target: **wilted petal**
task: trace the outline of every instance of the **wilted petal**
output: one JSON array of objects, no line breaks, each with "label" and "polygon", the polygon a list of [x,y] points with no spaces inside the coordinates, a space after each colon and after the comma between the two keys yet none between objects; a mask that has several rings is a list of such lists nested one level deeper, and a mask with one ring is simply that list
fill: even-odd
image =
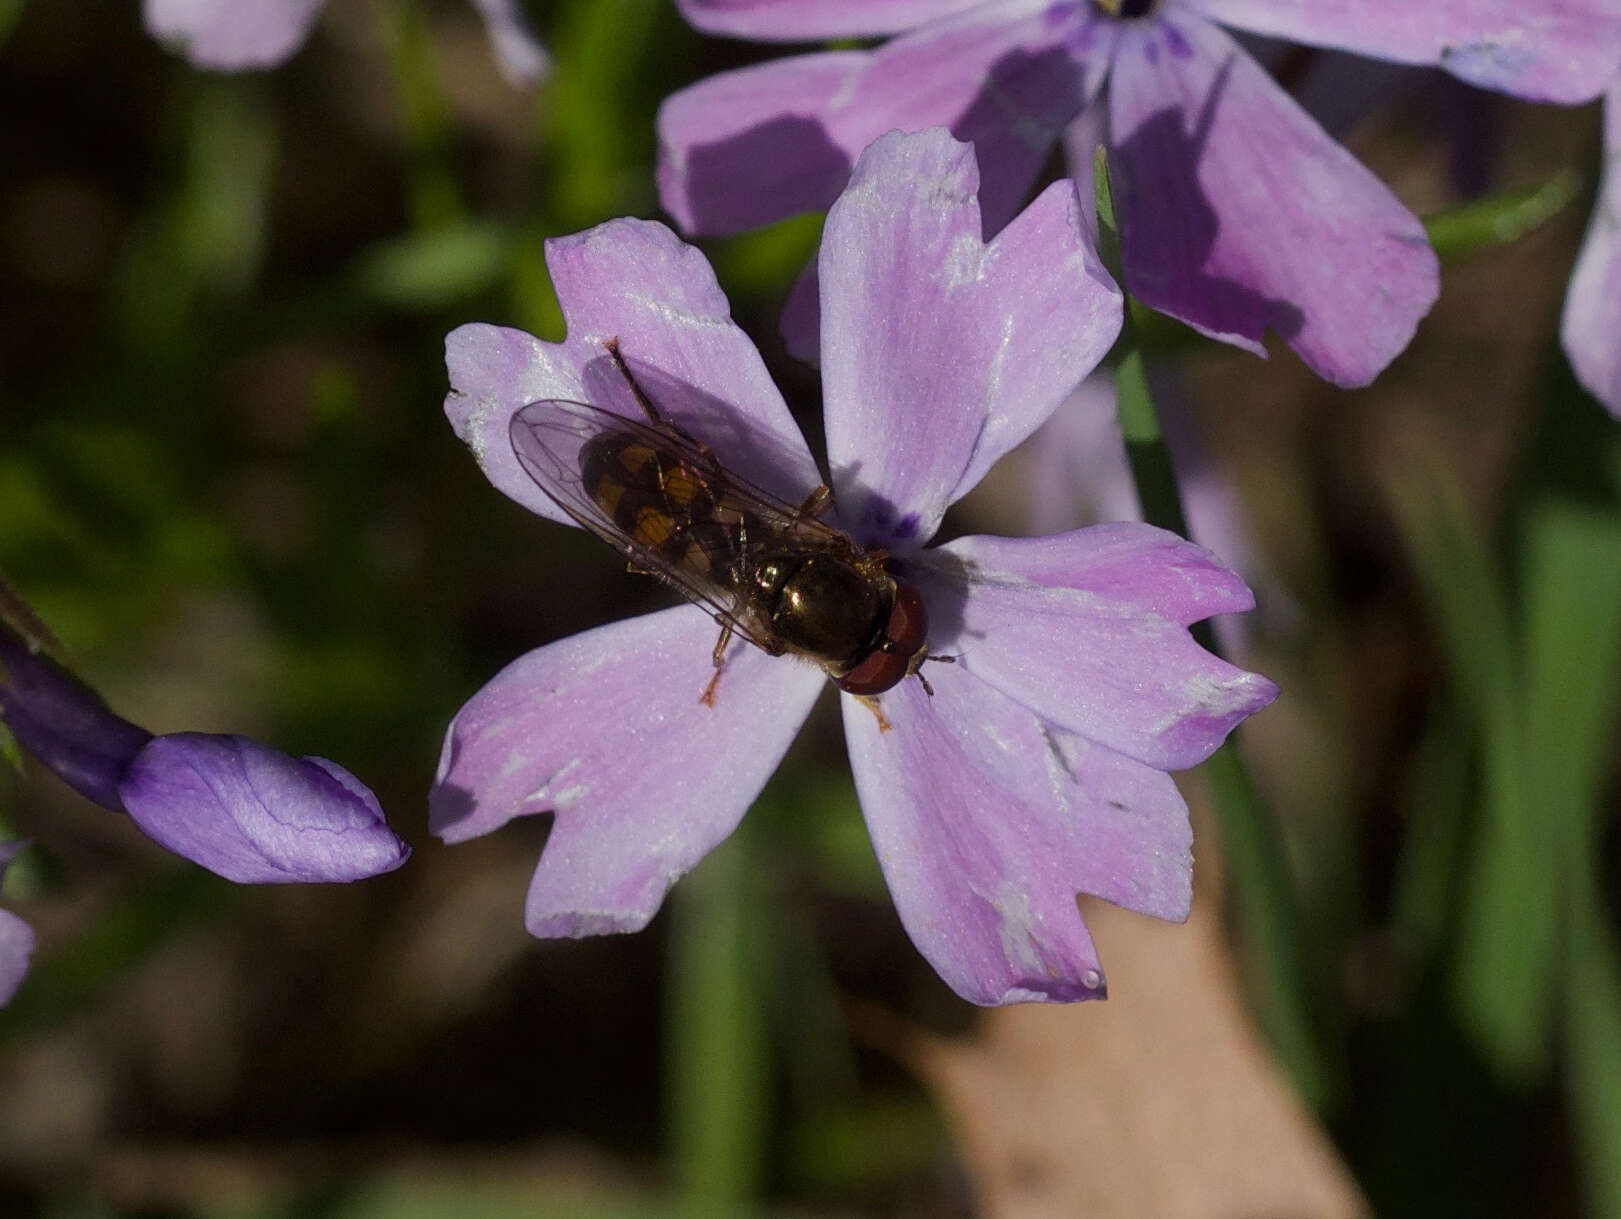
[{"label": "wilted petal", "polygon": [[870,37],[895,33],[979,4],[983,0],[816,0],[807,4],[806,0],[677,0],[678,7],[692,25],[707,32],[764,41],[810,41],[833,38]]},{"label": "wilted petal", "polygon": [[714,672],[710,654],[719,628],[700,608],[684,606],[609,625],[538,649],[510,664],[463,707],[448,731],[429,810],[432,830],[451,843],[486,833],[521,815],[554,809],[557,816],[529,893],[527,924],[536,936],[577,936],[639,929],[654,915],[668,888],[732,831],[778,764],[826,679],[818,670],[733,640],[711,706],[699,702]]},{"label": "wilted petal", "polygon": [[[1273,701],[1278,690],[1269,680],[1234,667],[1200,648],[1182,624],[1184,618],[1249,607],[1249,593],[1204,551],[1144,524],[1122,523],[1045,539],[965,539],[919,557],[908,567],[930,608],[932,648],[957,656],[957,666],[987,682],[1049,721],[1158,769],[1186,769],[1208,758],[1238,722]],[[992,566],[1005,559],[1012,570]]]},{"label": "wilted petal", "polygon": [[[35,942],[34,932],[21,918],[5,910],[0,910],[0,1007],[6,1005],[16,992],[28,969]],[[26,846],[27,842],[16,841],[8,843],[0,843],[0,881],[3,881],[6,868],[17,853]]]},{"label": "wilted petal", "polygon": [[119,780],[135,756],[152,738],[151,734],[115,715],[95,692],[45,656],[32,650],[0,623],[0,718],[28,752],[86,798],[114,811],[123,810],[118,791]]},{"label": "wilted petal", "polygon": [[1328,135],[1228,37],[1205,21],[1166,17],[1128,24],[1121,35],[1110,85],[1111,158],[1127,288],[1148,304],[1216,338],[1265,353],[1260,341],[1268,327],[1277,331],[1317,373],[1341,386],[1365,386],[1405,347],[1438,293],[1438,266],[1421,224],[1379,181]]},{"label": "wilted petal", "polygon": [[1605,170],[1589,227],[1568,290],[1562,321],[1562,338],[1565,351],[1581,383],[1614,414],[1621,416],[1621,299],[1621,78],[1605,98]]},{"label": "wilted petal", "polygon": [[549,71],[550,59],[544,47],[530,30],[518,0],[472,0],[486,24],[487,32],[501,70],[510,83],[521,85],[531,83],[543,77]]},{"label": "wilted petal", "polygon": [[169,849],[230,880],[244,883],[329,882],[356,880],[392,870],[405,861],[410,849],[389,829],[375,796],[347,771],[324,758],[296,759],[242,736],[182,733],[155,738],[134,760],[118,789],[126,810],[146,834]]},{"label": "wilted petal", "polygon": [[1426,0],[1422,3],[1393,3],[1389,0],[1185,0],[1191,6],[1236,27],[1305,44],[1345,48],[1382,60],[1440,66],[1471,84],[1535,100],[1578,103],[1598,95],[1621,64],[1621,10],[1610,0]]},{"label": "wilted petal", "polygon": [[846,734],[863,812],[897,910],[916,946],[957,993],[978,1004],[1102,997],[1105,987],[1099,959],[1076,907],[1075,894],[1083,891],[1162,918],[1184,919],[1189,907],[1191,878],[1190,833],[1184,804],[1169,776],[1044,726],[1037,717],[955,665],[931,669],[934,698],[911,680],[882,696],[887,732],[868,708],[852,698],[843,699]]},{"label": "wilted petal", "polygon": [[480,324],[461,326],[446,338],[446,360],[452,389],[444,405],[456,433],[468,444],[492,484],[539,515],[566,522],[567,518],[524,473],[512,450],[509,428],[512,415],[529,402],[549,398],[582,401],[638,419],[645,418],[603,345],[615,337],[640,382],[662,410],[757,481],[789,498],[802,497],[821,480],[803,439],[751,341],[731,320],[729,307],[704,256],[658,223],[623,219],[547,243],[547,261],[569,331],[565,342],[550,344],[516,330]]},{"label": "wilted petal", "polygon": [[981,240],[977,169],[969,147],[939,129],[916,135],[890,134],[865,151],[847,190],[828,216],[820,256],[823,379],[829,455],[844,521],[864,539],[902,552],[919,546],[933,534],[947,506],[973,486],[993,461],[1031,433],[1098,362],[1119,330],[1122,300],[1081,234],[1078,206],[1069,183],[1054,184],[988,247]]},{"label": "wilted petal", "polygon": [[144,0],[144,19],[151,35],[172,45],[198,67],[226,71],[266,67],[280,63],[303,43],[323,0]]},{"label": "wilted petal", "polygon": [[890,41],[875,51],[804,56],[712,77],[667,99],[659,117],[661,201],[689,232],[726,233],[828,206],[862,149],[886,132],[945,127],[975,144],[985,179],[985,231],[994,233],[1014,214],[1065,124],[1097,93],[1106,71],[1114,26],[1084,7],[1054,6],[1035,0],[1000,0],[976,5]]}]

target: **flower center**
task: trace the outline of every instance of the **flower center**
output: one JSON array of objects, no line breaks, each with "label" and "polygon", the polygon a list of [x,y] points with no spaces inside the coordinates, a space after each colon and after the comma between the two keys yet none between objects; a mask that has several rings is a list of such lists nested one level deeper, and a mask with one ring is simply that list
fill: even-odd
[{"label": "flower center", "polygon": [[1147,16],[1157,6],[1158,0],[1094,0],[1095,5],[1112,16],[1129,19]]}]

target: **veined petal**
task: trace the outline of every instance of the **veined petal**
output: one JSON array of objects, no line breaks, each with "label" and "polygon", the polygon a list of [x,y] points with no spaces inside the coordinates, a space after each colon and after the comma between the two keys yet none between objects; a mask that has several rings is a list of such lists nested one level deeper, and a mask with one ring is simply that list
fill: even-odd
[{"label": "veined petal", "polygon": [[727,233],[829,205],[862,149],[890,130],[917,131],[942,125],[975,145],[985,174],[984,231],[994,234],[1015,213],[1065,124],[1097,93],[1106,70],[1115,27],[1084,6],[1052,5],[1046,0],[992,0],[923,25],[873,51],[801,56],[713,77],[668,98],[659,116],[661,201],[690,233]]},{"label": "veined petal", "polygon": [[550,69],[550,59],[544,47],[531,31],[525,19],[518,0],[472,0],[485,23],[487,33],[502,73],[514,85],[530,84],[544,77]]},{"label": "veined petal", "polygon": [[446,338],[446,358],[451,388],[444,407],[458,436],[468,444],[488,478],[501,491],[549,520],[568,520],[523,471],[512,449],[509,430],[512,415],[530,402],[551,397],[582,401],[637,419],[645,418],[603,343],[615,337],[642,387],[668,416],[711,445],[742,473],[792,501],[801,498],[821,480],[816,465],[752,342],[731,319],[728,304],[704,255],[658,223],[623,219],[547,243],[547,261],[569,330],[563,344],[546,343],[520,331],[480,324],[461,326]]},{"label": "veined petal", "polygon": [[[1265,678],[1239,669],[1201,649],[1177,618],[1156,612],[1156,607],[1192,613],[1200,603],[1238,608],[1230,574],[1208,571],[1192,547],[1174,553],[1188,564],[1173,572],[1132,571],[1160,560],[1151,550],[1135,556],[1129,544],[1112,553],[1106,542],[1097,549],[1095,569],[1061,560],[1038,539],[1032,544],[977,538],[963,550],[989,559],[1005,555],[1043,578],[1095,578],[1101,590],[1051,585],[981,566],[958,566],[958,554],[946,547],[917,557],[907,567],[930,611],[930,647],[957,656],[957,667],[978,677],[1052,723],[1160,770],[1184,769],[1204,761],[1240,721],[1273,701],[1278,689]],[[1160,532],[1128,523],[1114,529]]]},{"label": "veined petal", "polygon": [[1566,296],[1561,331],[1564,349],[1580,382],[1613,413],[1621,418],[1621,304],[1621,77],[1604,99],[1605,167],[1597,200]]},{"label": "veined petal", "polygon": [[979,1004],[1100,997],[1106,992],[1101,964],[1075,904],[1076,892],[1093,893],[1129,908],[1178,921],[1187,915],[1191,891],[1190,833],[1184,804],[1168,775],[1044,726],[1035,715],[954,665],[932,670],[933,698],[910,680],[881,697],[887,732],[868,708],[850,697],[842,700],[851,761],[865,819],[899,915],[921,953],[960,996]]},{"label": "veined petal", "polygon": [[1343,48],[1384,60],[1441,67],[1471,84],[1534,100],[1578,103],[1596,97],[1621,66],[1621,9],[1611,0],[1427,0],[1423,3],[1392,3],[1388,0],[1182,0],[1211,17],[1239,28],[1304,44]]},{"label": "veined petal", "polygon": [[1367,385],[1406,345],[1438,294],[1438,264],[1420,223],[1381,182],[1330,137],[1227,36],[1204,20],[1167,14],[1157,20],[1129,23],[1121,34],[1110,84],[1111,159],[1128,289],[1145,302],[1216,338],[1265,354],[1260,340],[1268,328],[1276,330],[1316,372],[1340,386]]},{"label": "veined petal", "polygon": [[266,67],[281,63],[304,42],[323,0],[144,0],[143,11],[146,27],[155,38],[172,45],[198,67],[227,71]]},{"label": "veined petal", "polygon": [[916,549],[934,533],[947,506],[974,485],[993,461],[1032,432],[1106,353],[1120,326],[1121,299],[1081,235],[1078,207],[1069,183],[1055,184],[988,247],[981,239],[977,170],[971,148],[938,129],[916,135],[887,134],[864,153],[845,193],[829,214],[821,248],[822,360],[829,457],[845,523],[865,540],[900,551]]},{"label": "veined petal", "polygon": [[980,4],[984,0],[816,0],[812,4],[802,0],[677,0],[677,7],[693,26],[706,32],[762,41],[810,41],[835,38],[873,37],[896,33]]},{"label": "veined petal", "polygon": [[352,881],[394,870],[408,858],[409,848],[389,829],[376,797],[349,772],[324,758],[293,758],[243,736],[181,733],[157,737],[138,754],[120,784],[118,792],[129,815],[154,841],[228,879],[241,883],[329,882]]},{"label": "veined petal", "polygon": [[826,680],[815,668],[733,641],[710,706],[699,701],[714,672],[710,654],[719,628],[700,608],[683,606],[606,626],[538,649],[510,664],[463,707],[449,729],[429,808],[432,831],[451,843],[486,833],[521,815],[553,809],[557,816],[530,890],[526,923],[538,936],[578,936],[640,929],[655,913],[669,887],[734,829],[779,762]]},{"label": "veined petal", "polygon": [[[35,942],[34,933],[27,923],[11,912],[0,909],[0,1007],[5,1006],[16,992],[28,970]],[[24,841],[0,843],[0,881],[12,859],[28,844]]]}]

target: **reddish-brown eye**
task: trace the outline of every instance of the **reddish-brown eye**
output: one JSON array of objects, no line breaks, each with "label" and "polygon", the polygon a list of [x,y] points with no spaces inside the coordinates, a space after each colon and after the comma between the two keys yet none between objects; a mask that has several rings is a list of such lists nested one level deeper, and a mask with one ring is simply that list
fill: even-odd
[{"label": "reddish-brown eye", "polygon": [[907,676],[908,658],[895,653],[874,651],[837,682],[840,688],[852,694],[866,696],[879,694],[892,688]]},{"label": "reddish-brown eye", "polygon": [[928,615],[922,599],[912,586],[897,582],[894,603],[886,630],[887,649],[898,653],[909,660],[925,648],[928,629]]},{"label": "reddish-brown eye", "polygon": [[836,682],[842,690],[857,695],[868,696],[880,694],[892,688],[915,671],[926,646],[927,612],[917,592],[908,585],[898,583],[883,642]]}]

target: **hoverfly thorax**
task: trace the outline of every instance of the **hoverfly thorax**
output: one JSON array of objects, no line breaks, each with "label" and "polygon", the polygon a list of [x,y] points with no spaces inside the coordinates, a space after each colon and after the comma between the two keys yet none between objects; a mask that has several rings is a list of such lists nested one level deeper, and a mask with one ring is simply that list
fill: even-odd
[{"label": "hoverfly thorax", "polygon": [[649,420],[645,423],[591,405],[563,400],[539,400],[516,413],[510,429],[515,453],[530,478],[572,519],[619,550],[635,569],[657,576],[712,612],[722,629],[714,651],[716,673],[700,700],[712,704],[726,646],[735,633],[772,655],[797,654],[819,665],[841,689],[864,698],[880,694],[917,672],[927,656],[927,614],[918,593],[889,572],[883,550],[862,546],[850,535],[820,519],[832,505],[831,491],[823,484],[794,507],[730,471],[713,452],[664,416],[636,382],[613,341],[606,346]]}]

